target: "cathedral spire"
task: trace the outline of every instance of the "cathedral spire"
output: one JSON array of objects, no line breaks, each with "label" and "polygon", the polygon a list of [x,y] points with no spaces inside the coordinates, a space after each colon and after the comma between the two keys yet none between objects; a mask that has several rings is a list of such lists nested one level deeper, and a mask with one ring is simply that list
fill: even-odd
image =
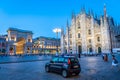
[{"label": "cathedral spire", "polygon": [[98,19],[97,13],[96,15],[95,13],[95,18]]},{"label": "cathedral spire", "polygon": [[76,18],[75,17],[75,13],[76,12],[72,11],[72,19]]},{"label": "cathedral spire", "polygon": [[85,6],[83,6],[83,12],[85,12]]},{"label": "cathedral spire", "polygon": [[104,17],[100,16],[100,20],[101,28],[103,25],[103,18]]},{"label": "cathedral spire", "polygon": [[86,13],[85,8],[85,7],[84,5],[81,9],[81,13]]},{"label": "cathedral spire", "polygon": [[92,8],[91,10],[91,16],[93,16],[94,18],[94,14]]},{"label": "cathedral spire", "polygon": [[66,29],[68,33],[69,30],[69,24],[68,19],[66,23]]},{"label": "cathedral spire", "polygon": [[65,28],[61,27],[61,36],[65,35],[64,34],[64,29]]},{"label": "cathedral spire", "polygon": [[107,17],[106,8],[106,4],[104,4],[104,19],[108,18]]},{"label": "cathedral spire", "polygon": [[92,17],[94,17],[94,14],[92,9],[89,9],[88,11],[88,15]]},{"label": "cathedral spire", "polygon": [[88,15],[91,16],[91,10],[89,8],[88,13]]},{"label": "cathedral spire", "polygon": [[66,27],[69,27],[69,23],[67,19]]}]

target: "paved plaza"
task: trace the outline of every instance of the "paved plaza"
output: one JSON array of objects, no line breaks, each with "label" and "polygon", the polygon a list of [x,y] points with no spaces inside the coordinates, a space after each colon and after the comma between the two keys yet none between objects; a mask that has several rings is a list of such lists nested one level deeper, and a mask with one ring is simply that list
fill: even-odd
[{"label": "paved plaza", "polygon": [[28,55],[24,56],[0,56],[0,64],[11,63],[25,62],[39,61],[43,60],[41,61],[46,60],[52,59],[51,58],[51,56],[45,55]]},{"label": "paved plaza", "polygon": [[[101,56],[82,56],[80,60],[81,67],[82,69],[81,73],[77,76],[72,76],[67,78],[63,78],[60,74],[52,73],[46,73],[44,69],[44,67],[45,63],[49,61],[50,57],[49,58],[45,60],[44,57],[43,56],[39,57],[40,61],[39,59],[38,61],[38,56],[28,56],[22,59],[25,61],[25,60],[29,60],[25,62],[19,62],[19,59],[18,61],[19,63],[15,62],[17,63],[1,63],[0,66],[1,67],[0,72],[0,80],[57,80],[55,79],[60,80],[120,80],[120,70],[119,72],[117,68],[115,68],[111,69],[111,66],[112,58],[110,54],[108,58],[108,62],[104,62]],[[120,63],[120,55],[116,55],[116,57]],[[34,59],[32,60],[30,62],[30,59]],[[4,57],[0,58],[1,61],[2,61],[1,59]],[[12,58],[13,59],[16,57]],[[36,58],[36,62],[35,60]],[[42,60],[43,58],[44,60]]]}]

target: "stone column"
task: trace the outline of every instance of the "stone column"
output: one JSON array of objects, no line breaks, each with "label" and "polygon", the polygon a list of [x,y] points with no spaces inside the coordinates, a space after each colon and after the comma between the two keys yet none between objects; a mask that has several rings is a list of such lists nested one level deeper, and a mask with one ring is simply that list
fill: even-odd
[{"label": "stone column", "polygon": [[60,45],[61,49],[61,53],[65,53],[64,50],[65,52],[64,45],[65,47],[64,40],[64,30],[62,28],[61,31],[62,29],[61,34],[61,47]]},{"label": "stone column", "polygon": [[95,41],[94,28],[94,19],[92,15],[91,22],[91,27],[92,39],[92,51],[93,49],[92,53],[95,54]]},{"label": "stone column", "polygon": [[14,56],[16,53],[16,46],[14,44]]},{"label": "stone column", "polygon": [[30,45],[30,54],[32,54],[32,47]]},{"label": "stone column", "polygon": [[24,54],[27,54],[26,50],[27,48],[25,45],[24,50]]},{"label": "stone column", "polygon": [[76,51],[77,46],[76,45],[76,24],[75,21],[72,27],[72,31],[71,29],[72,33],[72,53],[74,54],[78,53]]},{"label": "stone column", "polygon": [[7,47],[6,54],[9,55],[10,54],[9,51],[10,46],[8,44]]},{"label": "stone column", "polygon": [[87,52],[87,41],[86,36],[87,36],[86,32],[87,34],[86,30],[87,32],[86,25],[86,15],[84,13],[81,17],[82,21],[81,19],[81,29],[82,33],[81,31],[82,44],[82,54],[86,54]]}]

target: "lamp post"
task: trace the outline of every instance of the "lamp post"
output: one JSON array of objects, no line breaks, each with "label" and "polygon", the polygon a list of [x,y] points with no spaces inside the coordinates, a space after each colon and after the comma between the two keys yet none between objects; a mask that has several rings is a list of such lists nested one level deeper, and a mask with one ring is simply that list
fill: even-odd
[{"label": "lamp post", "polygon": [[43,49],[44,45],[44,41],[42,39],[42,54],[44,54],[44,47]]},{"label": "lamp post", "polygon": [[56,34],[56,40],[57,38],[56,43],[57,43],[56,46],[56,55],[58,55],[58,33],[62,31],[61,30],[60,28],[57,28],[53,29],[53,32],[57,33]]}]

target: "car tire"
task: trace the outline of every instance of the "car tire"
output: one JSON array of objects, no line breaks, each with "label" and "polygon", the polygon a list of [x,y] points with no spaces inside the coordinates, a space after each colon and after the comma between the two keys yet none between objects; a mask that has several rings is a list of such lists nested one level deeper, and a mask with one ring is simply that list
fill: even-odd
[{"label": "car tire", "polygon": [[45,69],[46,72],[50,72],[50,70],[48,66],[46,66]]},{"label": "car tire", "polygon": [[74,74],[77,75],[75,76],[79,75],[80,72]]},{"label": "car tire", "polygon": [[62,71],[62,75],[65,79],[68,75],[68,74],[66,70],[64,70]]}]

